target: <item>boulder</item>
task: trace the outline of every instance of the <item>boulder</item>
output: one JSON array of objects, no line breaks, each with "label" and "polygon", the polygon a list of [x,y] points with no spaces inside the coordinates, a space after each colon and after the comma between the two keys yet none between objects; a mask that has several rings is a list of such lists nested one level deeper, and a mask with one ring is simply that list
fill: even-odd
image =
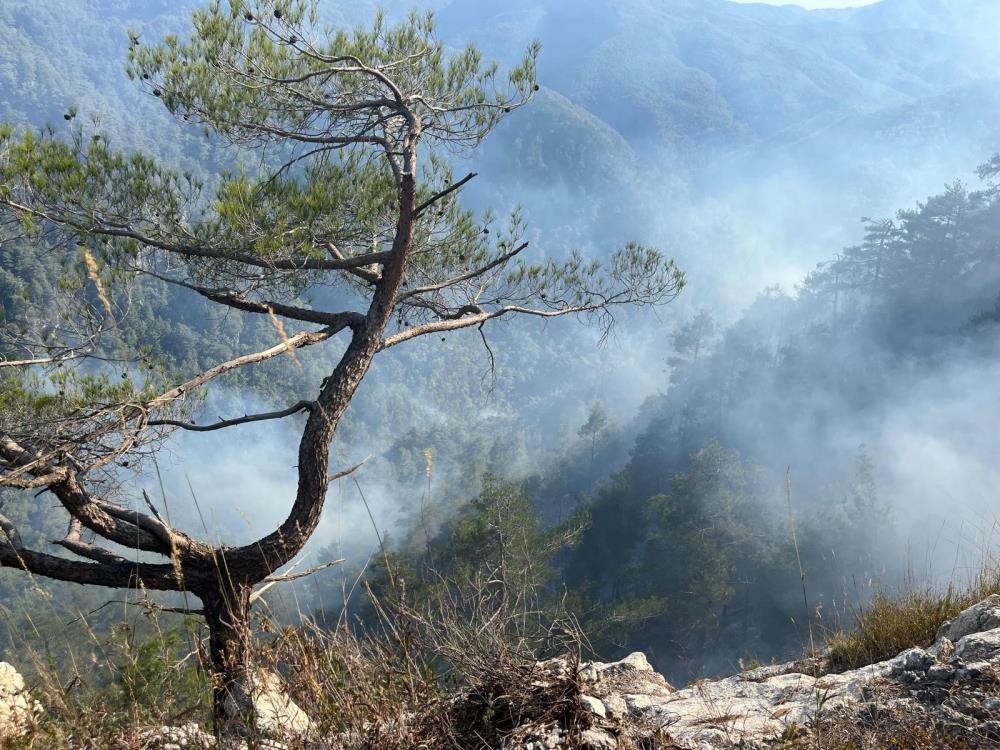
[{"label": "boulder", "polygon": [[225,708],[234,723],[241,723],[243,717],[249,714],[254,717],[256,728],[255,734],[263,738],[280,740],[306,737],[312,730],[312,722],[308,715],[292,700],[284,690],[280,677],[273,672],[256,667],[251,673],[245,684],[226,700]]},{"label": "boulder", "polygon": [[1000,627],[1000,595],[994,594],[961,612],[957,617],[944,623],[939,629],[936,636],[936,642],[945,638],[954,643],[958,641],[965,636],[974,633],[980,633]]},{"label": "boulder", "polygon": [[0,662],[0,742],[24,736],[31,725],[42,711],[41,705],[28,694],[22,675],[8,662]]}]

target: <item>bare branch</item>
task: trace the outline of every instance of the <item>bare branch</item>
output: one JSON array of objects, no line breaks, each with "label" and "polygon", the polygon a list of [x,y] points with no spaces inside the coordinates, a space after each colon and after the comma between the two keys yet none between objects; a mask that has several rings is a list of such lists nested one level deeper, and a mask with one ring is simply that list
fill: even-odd
[{"label": "bare branch", "polygon": [[120,604],[130,606],[140,606],[152,612],[159,612],[180,614],[194,616],[204,616],[204,611],[200,609],[196,609],[175,607],[164,607],[146,598],[140,601],[126,600],[109,600],[79,617],[78,617],[63,624],[67,627],[83,620],[93,615],[107,607],[116,604]]},{"label": "bare branch", "polygon": [[603,310],[606,306],[603,302],[590,305],[577,306],[548,310],[544,310],[512,305],[503,307],[490,311],[478,311],[478,306],[468,305],[442,319],[411,327],[385,338],[381,344],[381,351],[414,338],[430,334],[451,331],[481,325],[490,320],[513,314],[519,314],[547,318],[553,318],[568,315],[592,312]]},{"label": "bare branch", "polygon": [[344,328],[353,324],[358,325],[364,320],[362,315],[355,313],[344,313],[340,324],[312,332],[304,331],[289,337],[286,341],[268,349],[234,358],[220,364],[161,394],[145,404],[147,409],[153,409],[161,407],[200,387],[211,380],[225,373],[244,366],[261,362],[279,356],[287,351],[312,345],[327,340]]},{"label": "bare branch", "polygon": [[89,544],[81,541],[67,538],[60,540],[53,540],[52,543],[62,547],[77,555],[96,562],[116,565],[127,564],[129,561],[124,558],[98,546]]},{"label": "bare branch", "polygon": [[159,520],[132,509],[126,508],[110,503],[94,500],[95,505],[110,516],[132,525],[138,530],[144,531],[158,539],[162,544],[166,554],[172,554],[176,543],[175,532]]},{"label": "bare branch", "polygon": [[129,588],[141,585],[149,589],[162,590],[177,590],[177,584],[173,565],[124,562],[85,563],[78,560],[68,559],[24,548],[16,548],[8,544],[0,544],[0,566],[20,569],[39,575],[67,582],[118,588]]},{"label": "bare branch", "polygon": [[[229,289],[211,289],[147,271],[141,272],[170,284],[193,291],[211,301],[246,312],[268,315],[272,314],[291,319],[324,325],[344,327],[345,316],[348,321],[352,321],[354,313],[348,312],[331,313],[318,310],[314,310],[272,301],[261,301],[251,300]],[[351,322],[346,322],[349,327]]]},{"label": "bare branch", "polygon": [[253,602],[261,598],[266,591],[277,583],[292,581],[313,575],[336,565],[342,564],[345,560],[343,557],[320,565],[298,573],[293,573],[269,576],[262,581],[264,585],[252,593],[249,600]]},{"label": "bare branch", "polygon": [[468,174],[460,180],[451,185],[445,189],[439,192],[418,206],[414,212],[414,216],[418,218],[424,211],[439,200],[459,189],[479,174],[473,172]]},{"label": "bare branch", "polygon": [[486,336],[484,328],[486,321],[479,324],[478,329],[483,344],[489,356],[490,368],[491,384],[496,384],[496,363],[494,354]]},{"label": "bare branch", "polygon": [[[371,284],[377,283],[380,278],[380,275],[366,267],[355,267],[357,268],[344,269],[345,273],[355,276]],[[342,260],[346,258],[336,245],[331,242],[327,242],[326,247],[331,256],[338,260]]]},{"label": "bare branch", "polygon": [[[85,526],[109,540],[124,546],[164,554],[170,554],[171,544],[162,537],[162,523],[145,524],[147,517],[120,509],[111,504],[98,501],[90,497],[83,488],[72,471],[67,467],[59,467],[53,470],[39,463],[38,459],[6,435],[0,435],[0,457],[8,464],[45,482],[68,512]],[[17,478],[4,475],[0,477],[0,485],[18,486],[24,483]]]},{"label": "bare branch", "polygon": [[328,482],[332,482],[351,475],[364,465],[370,458],[366,458],[347,469],[328,475]]},{"label": "bare branch", "polygon": [[441,290],[482,276],[490,271],[503,265],[521,253],[529,246],[529,242],[523,242],[512,250],[500,255],[485,265],[455,277],[442,281],[413,288],[400,293],[397,298],[397,304],[417,296]]},{"label": "bare branch", "polygon": [[78,352],[67,355],[59,355],[48,357],[41,357],[29,359],[13,360],[0,359],[0,368],[11,367],[20,367],[44,364],[56,364],[81,358],[86,355]]},{"label": "bare branch", "polygon": [[207,432],[253,422],[281,419],[304,410],[310,410],[315,407],[315,402],[302,400],[292,406],[279,411],[248,415],[242,417],[222,420],[208,425],[199,425],[192,423],[169,419],[158,419],[147,422],[151,426],[175,426],[189,431],[200,432]]}]

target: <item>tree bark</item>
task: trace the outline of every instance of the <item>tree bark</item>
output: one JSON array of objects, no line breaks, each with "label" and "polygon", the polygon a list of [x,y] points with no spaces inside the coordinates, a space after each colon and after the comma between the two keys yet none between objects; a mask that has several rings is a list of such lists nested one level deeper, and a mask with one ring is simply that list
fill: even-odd
[{"label": "tree bark", "polygon": [[229,580],[225,570],[220,570],[216,586],[197,593],[202,601],[205,620],[209,631],[209,653],[212,670],[213,696],[213,717],[216,736],[220,737],[241,730],[250,736],[254,734],[254,720],[252,708],[250,677],[248,673],[250,644],[250,604],[251,586]]}]

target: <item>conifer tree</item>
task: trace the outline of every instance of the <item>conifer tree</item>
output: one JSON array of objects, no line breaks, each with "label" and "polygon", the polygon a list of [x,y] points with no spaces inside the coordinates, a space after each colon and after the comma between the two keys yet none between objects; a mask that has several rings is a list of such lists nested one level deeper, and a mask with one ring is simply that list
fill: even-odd
[{"label": "conifer tree", "polygon": [[[453,177],[447,157],[473,150],[507,114],[529,102],[535,90],[536,45],[507,73],[484,61],[474,47],[453,53],[435,37],[431,16],[414,15],[394,26],[379,15],[368,28],[324,29],[308,0],[233,0],[196,11],[188,38],[168,36],[158,45],[132,34],[128,74],[180,120],[233,147],[238,168],[203,183],[146,155],[116,151],[107,138],[74,123],[70,137],[7,126],[0,130],[0,209],[19,219],[22,234],[45,246],[52,264],[79,258],[79,279],[64,286],[64,298],[44,304],[51,325],[3,328],[0,357],[0,487],[51,493],[68,516],[68,532],[54,543],[73,557],[26,547],[12,522],[0,516],[0,564],[60,580],[108,587],[190,592],[199,598],[210,635],[217,731],[228,699],[245,686],[249,613],[256,589],[298,553],[318,526],[330,481],[351,469],[330,470],[330,447],[339,423],[377,354],[415,339],[516,317],[586,316],[608,327],[616,307],[665,303],[681,289],[684,279],[671,260],[649,247],[629,243],[600,263],[576,255],[534,264],[525,260],[524,226],[516,212],[505,225],[462,209],[457,196],[475,174]],[[141,511],[128,501],[144,494],[122,479],[121,466],[137,472],[176,431],[213,432],[280,418],[301,420],[296,490],[281,525],[242,547],[210,544],[174,527],[146,495]],[[226,310],[271,321],[276,344],[228,359],[199,372],[150,371],[137,383],[147,353],[131,349],[115,333],[136,279],[183,288]],[[196,422],[196,396],[229,373],[310,348],[326,347],[336,362],[308,398],[271,412]],[[333,287],[337,306],[311,306],[308,293]]]}]

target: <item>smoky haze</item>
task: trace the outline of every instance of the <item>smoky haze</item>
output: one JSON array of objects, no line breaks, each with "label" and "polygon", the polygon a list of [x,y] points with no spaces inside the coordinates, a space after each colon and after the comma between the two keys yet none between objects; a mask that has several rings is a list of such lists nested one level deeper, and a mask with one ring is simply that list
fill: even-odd
[{"label": "smoky haze", "polygon": [[[501,331],[495,340],[500,386],[488,383],[483,351],[464,364],[465,392],[480,411],[466,420],[523,447],[506,474],[542,473],[576,437],[590,404],[601,401],[625,435],[642,430],[641,405],[667,390],[672,330],[698,309],[709,308],[721,329],[740,320],[763,288],[776,284],[792,298],[808,271],[862,238],[861,216],[891,216],[960,179],[975,184],[974,168],[999,147],[996,52],[978,43],[985,29],[1000,28],[1000,11],[987,2],[889,0],[858,10],[818,12],[714,2],[431,3],[445,39],[456,47],[473,40],[491,54],[508,59],[534,37],[542,41],[541,93],[534,105],[510,118],[468,166],[481,174],[466,193],[471,205],[504,210],[519,202],[531,223],[535,253],[558,254],[577,246],[596,256],[632,237],[660,246],[675,256],[690,281],[681,298],[663,311],[627,315],[604,344],[595,331],[558,323],[545,330],[554,341],[529,354],[518,352],[521,329]],[[862,444],[874,455],[881,488],[906,530],[895,560],[934,547],[934,571],[943,576],[962,539],[993,524],[991,501],[998,483],[987,426],[997,410],[989,385],[998,363],[933,345],[892,367],[899,386],[881,402],[859,414],[828,383],[827,373],[811,374],[810,405],[770,435],[758,409],[782,397],[761,387],[744,410],[735,406],[728,431],[736,448],[778,470],[792,466],[806,507],[830,478],[842,474]],[[178,453],[196,488],[217,505],[209,515],[230,532],[260,533],[279,520],[283,500],[293,496],[294,433],[247,427],[255,434],[223,447],[225,491],[219,496],[216,477],[200,474],[201,437],[182,440]],[[409,475],[384,482],[373,461],[359,476],[379,526],[402,534],[426,486],[420,461]],[[417,424],[431,447],[430,426],[455,423],[443,410],[429,406],[400,413],[398,423],[343,438],[343,452],[353,460],[370,455],[391,465],[393,442]],[[353,484],[340,489],[313,549],[348,538],[360,557],[371,552],[372,524]],[[448,475],[465,473],[458,457],[435,465],[430,490],[444,495],[476,486]],[[437,384],[415,376],[407,398],[432,403]],[[363,23],[369,10],[325,7],[331,18]],[[861,360],[872,351],[867,342],[854,351],[849,342],[839,350],[843,361]],[[366,387],[354,408],[359,424],[367,423],[368,395],[382,386]],[[288,469],[259,476],[245,467],[271,462]],[[572,364],[572,378],[553,376],[564,354]],[[530,379],[504,371],[531,361]],[[412,360],[392,371],[406,380]],[[478,347],[472,335],[454,347]],[[775,44],[784,57],[760,52]],[[389,5],[391,16],[413,5]],[[543,406],[539,394],[558,393]],[[621,467],[603,466],[604,477]]]},{"label": "smoky haze", "polygon": [[[859,449],[873,459],[879,497],[888,505],[894,532],[878,552],[885,581],[901,581],[908,570],[949,581],[992,547],[1000,474],[995,427],[999,420],[997,332],[971,335],[966,325],[1000,293],[997,262],[981,264],[977,282],[952,299],[935,287],[904,297],[908,305],[924,293],[930,312],[868,307],[857,290],[833,301],[805,283],[810,273],[864,239],[863,217],[893,217],[960,180],[981,189],[975,168],[1000,149],[1000,8],[991,0],[884,0],[874,3],[813,2],[819,10],[715,0],[443,0],[408,4],[393,0],[390,18],[414,7],[436,10],[442,38],[455,50],[473,41],[488,55],[510,64],[533,38],[542,42],[539,97],[508,120],[460,170],[480,173],[463,196],[476,209],[524,207],[534,253],[554,257],[576,248],[596,257],[633,238],[665,249],[688,275],[688,288],[668,308],[623,313],[606,341],[599,329],[566,323],[506,325],[491,335],[496,377],[477,333],[458,334],[380,357],[351,408],[335,448],[336,469],[369,459],[356,476],[333,486],[320,530],[306,551],[310,564],[343,555],[354,569],[364,565],[382,539],[404,540],[421,521],[438,527],[458,504],[476,492],[483,471],[536,480],[541,515],[551,520],[555,503],[582,504],[650,445],[663,446],[649,493],[670,491],[670,476],[687,468],[687,457],[714,439],[771,472],[773,495],[781,497],[786,466],[794,481],[794,516],[805,522],[847,492]],[[161,461],[169,509],[190,527],[232,545],[252,540],[279,524],[295,493],[296,427],[263,423],[223,435],[183,435]],[[137,3],[98,3],[117,24],[137,23],[149,38],[184,27],[174,7],[147,10]],[[587,470],[579,431],[594,403],[602,403],[612,422],[597,471]],[[704,309],[715,322],[696,361],[677,365],[676,333]],[[226,415],[285,406],[224,388],[212,395],[205,412]],[[375,5],[323,3],[320,9],[331,22],[366,23]],[[23,36],[44,49],[45,34],[15,23]],[[0,105],[24,112],[29,107],[7,92]]]}]

